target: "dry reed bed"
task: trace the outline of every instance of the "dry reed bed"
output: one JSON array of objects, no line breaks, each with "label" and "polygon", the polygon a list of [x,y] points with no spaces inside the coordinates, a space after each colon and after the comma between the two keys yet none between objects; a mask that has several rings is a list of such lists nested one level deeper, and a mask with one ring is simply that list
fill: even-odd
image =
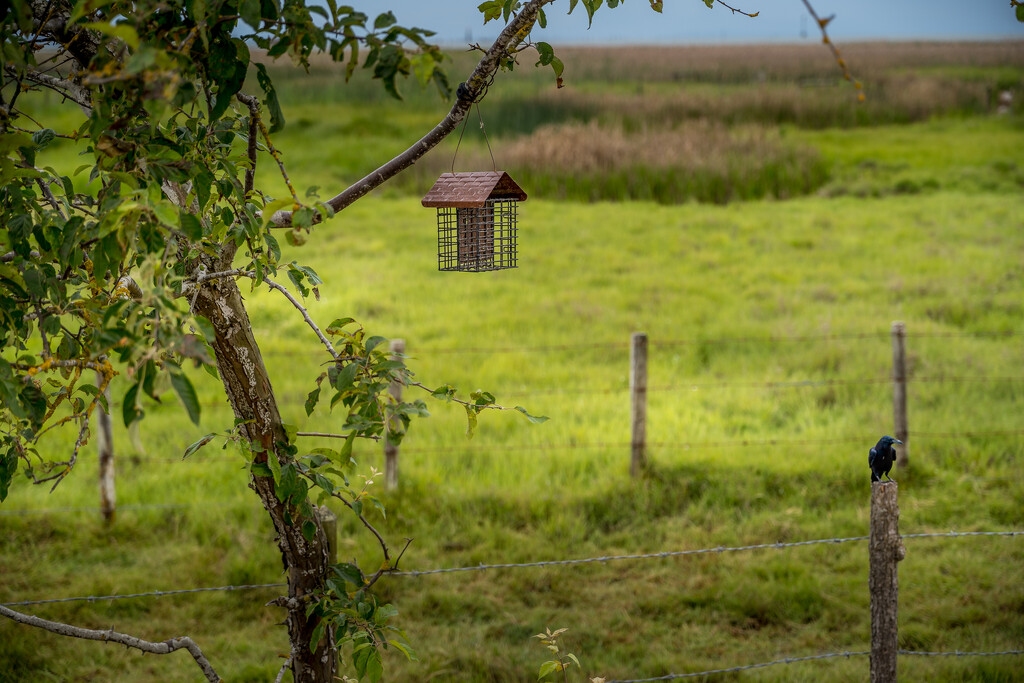
[{"label": "dry reed bed", "polygon": [[[567,47],[557,48],[570,80],[605,79],[612,81],[676,81],[685,80],[735,82],[766,79],[788,81],[820,77],[838,77],[838,70],[828,50],[816,40],[801,44],[596,47]],[[880,76],[893,70],[939,67],[1024,67],[1024,40],[983,42],[870,42],[838,44],[855,76],[862,78]]]}]

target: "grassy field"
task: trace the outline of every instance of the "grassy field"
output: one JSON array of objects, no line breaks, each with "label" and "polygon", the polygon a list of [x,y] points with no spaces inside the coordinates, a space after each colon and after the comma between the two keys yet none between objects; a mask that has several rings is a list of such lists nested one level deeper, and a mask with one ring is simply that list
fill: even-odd
[{"label": "grassy field", "polygon": [[[1024,530],[1024,385],[1020,371],[1024,357],[1024,119],[988,112],[986,92],[1024,84],[1022,49],[1018,43],[995,46],[904,46],[846,51],[871,95],[882,80],[904,78],[924,92],[938,78],[963,95],[912,115],[908,99],[881,99],[859,114],[848,88],[817,85],[836,70],[825,52],[773,49],[751,61],[751,48],[680,49],[656,62],[641,49],[567,55],[572,82],[563,98],[528,70],[494,86],[495,110],[482,109],[498,158],[523,159],[512,172],[532,196],[520,208],[520,268],[484,275],[437,273],[434,215],[418,203],[436,174],[452,162],[454,139],[397,184],[351,207],[285,256],[313,266],[326,282],[309,310],[320,323],[350,314],[375,333],[406,339],[412,367],[424,384],[490,389],[502,403],[552,417],[534,426],[513,412],[484,415],[472,441],[465,438],[465,412],[436,402],[403,444],[400,488],[381,493],[389,514],[379,525],[394,547],[414,538],[401,564],[408,571],[865,536],[870,490],[865,451],[891,429],[890,323],[906,321],[910,364],[910,467],[899,471],[902,532]],[[588,675],[633,680],[870,647],[866,542],[390,578],[382,595],[396,605],[420,661],[387,658],[386,681],[532,681],[546,654],[531,635],[558,626]],[[140,453],[117,432],[119,517],[109,529],[98,518],[94,458],[52,494],[19,481],[0,510],[0,601],[281,582],[280,558],[237,453],[214,444],[184,462],[180,453],[200,435],[229,427],[230,415],[214,382],[195,374],[204,404],[203,425],[193,428],[172,400],[148,407]],[[914,651],[1005,651],[1024,646],[1024,548],[1019,537],[909,539],[901,573],[900,645]],[[158,639],[190,634],[228,681],[272,681],[288,648],[279,610],[263,606],[280,588],[26,606],[40,616]],[[442,115],[445,106],[412,91],[400,107],[370,96],[361,82],[347,98],[324,69],[290,83],[289,129],[277,139],[299,188],[317,184],[325,195],[403,148]],[[0,623],[0,681],[190,681],[199,674],[188,656],[152,657]],[[332,430],[330,413],[306,416],[301,404],[325,358],[285,299],[259,290],[246,297],[287,420],[309,431]],[[629,479],[628,341],[635,330],[650,337],[649,472]],[[902,657],[899,671],[905,680],[1021,681],[1021,657]],[[667,166],[639,151],[648,179],[698,176],[719,195],[668,189],[632,201],[615,175],[629,143],[671,148]],[[707,680],[847,681],[867,679],[868,658],[852,657],[776,666]],[[370,568],[381,560],[367,539],[341,511],[340,556]],[[742,178],[721,171],[746,166],[748,152],[760,159],[786,158],[787,179],[771,186],[763,169]],[[579,153],[597,138],[616,154],[581,174]],[[487,157],[473,120],[459,155],[468,165]],[[562,163],[534,156],[544,136],[571,144]],[[699,168],[674,152],[693,128],[700,131]],[[382,467],[379,446],[356,447],[362,473]],[[548,117],[519,125],[505,122],[546,98]],[[716,117],[682,115],[692,101],[708,102]],[[800,115],[778,117],[781,100]],[[687,125],[665,125],[665,111]],[[627,80],[647,72],[641,88]]]}]

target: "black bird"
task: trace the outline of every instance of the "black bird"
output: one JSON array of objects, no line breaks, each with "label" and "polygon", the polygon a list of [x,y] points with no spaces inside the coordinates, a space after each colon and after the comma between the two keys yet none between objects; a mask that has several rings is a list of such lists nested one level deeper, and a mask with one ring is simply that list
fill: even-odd
[{"label": "black bird", "polygon": [[883,475],[893,482],[889,474],[896,457],[896,453],[893,444],[901,444],[904,442],[887,435],[881,438],[874,447],[870,449],[869,454],[868,462],[872,473],[871,478],[872,482],[880,481]]}]

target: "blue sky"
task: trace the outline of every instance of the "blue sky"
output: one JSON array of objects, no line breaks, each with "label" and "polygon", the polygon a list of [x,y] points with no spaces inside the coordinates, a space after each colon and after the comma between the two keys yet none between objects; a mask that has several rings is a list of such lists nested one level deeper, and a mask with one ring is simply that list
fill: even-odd
[{"label": "blue sky", "polygon": [[[624,44],[738,42],[796,42],[820,39],[801,0],[727,0],[729,5],[761,15],[753,19],[735,14],[720,4],[709,10],[702,0],[665,0],[661,16],[650,9],[648,0],[626,0],[617,9],[599,9],[588,32],[586,14],[580,3],[572,15],[567,17],[568,0],[560,0],[547,8],[548,28],[533,38],[559,44]],[[1024,23],[1017,22],[1008,0],[811,0],[819,16],[837,15],[829,27],[830,35],[837,40],[966,39],[1024,39]],[[492,39],[500,28],[494,21],[485,26],[476,6],[483,0],[348,0],[343,4],[350,4],[372,16],[389,8],[394,11],[400,23],[437,31],[436,42],[449,45]]]}]

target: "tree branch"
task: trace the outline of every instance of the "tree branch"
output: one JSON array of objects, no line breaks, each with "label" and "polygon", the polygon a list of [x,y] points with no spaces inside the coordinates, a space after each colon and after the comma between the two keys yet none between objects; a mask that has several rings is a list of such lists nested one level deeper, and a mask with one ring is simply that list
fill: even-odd
[{"label": "tree branch", "polygon": [[207,679],[213,683],[221,683],[221,679],[196,643],[189,637],[172,638],[162,642],[150,642],[131,635],[116,632],[112,630],[101,630],[87,629],[66,624],[47,620],[31,615],[20,613],[0,605],[0,614],[18,623],[39,628],[60,635],[85,639],[116,643],[152,654],[168,654],[180,649],[186,649],[196,662]]},{"label": "tree branch", "polygon": [[[28,68],[23,75],[26,79],[38,85],[52,89],[77,104],[87,113],[92,111],[91,96],[87,89],[70,81],[56,77]],[[16,78],[17,72],[13,66],[7,65],[4,70],[10,75]]]},{"label": "tree branch", "polygon": [[[462,121],[469,109],[485,95],[487,85],[499,67],[501,58],[512,52],[525,36],[523,30],[533,24],[540,9],[555,0],[529,0],[512,19],[480,60],[459,92],[458,98],[448,113],[435,127],[412,146],[326,202],[337,213],[378,187],[388,180],[412,165],[447,137]],[[292,212],[279,211],[270,219],[277,227],[289,227],[292,221]]]}]

